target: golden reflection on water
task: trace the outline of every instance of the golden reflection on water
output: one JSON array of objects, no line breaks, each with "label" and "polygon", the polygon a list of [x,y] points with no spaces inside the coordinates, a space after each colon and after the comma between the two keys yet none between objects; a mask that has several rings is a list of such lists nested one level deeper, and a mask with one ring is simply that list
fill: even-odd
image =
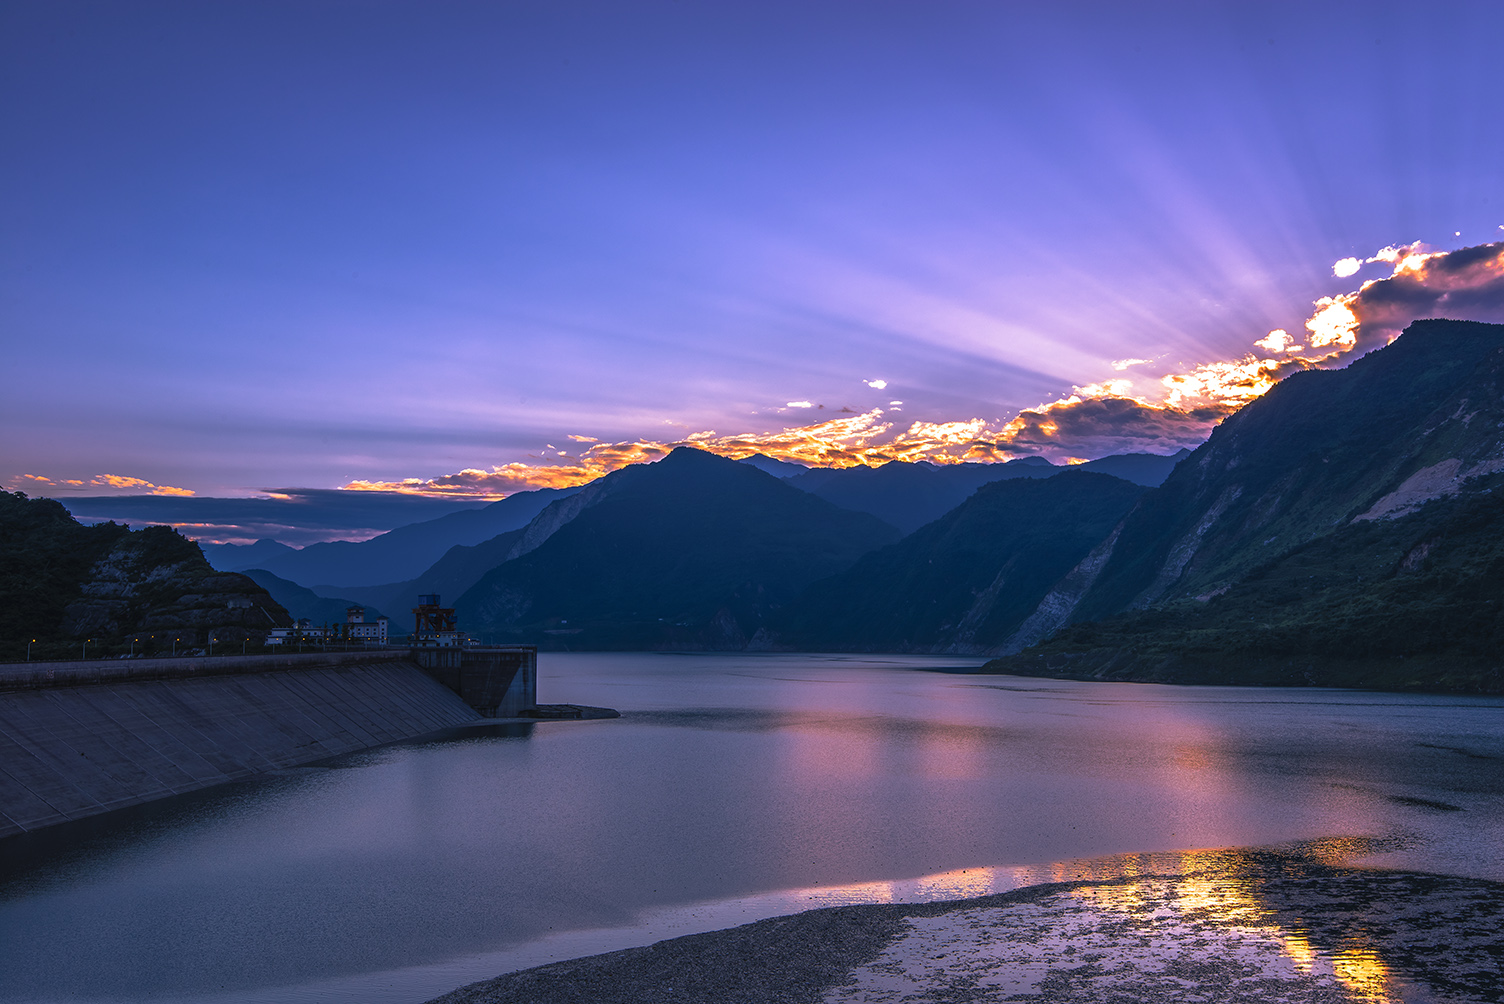
[{"label": "golden reflection on water", "polygon": [[1282,939],[1286,953],[1293,962],[1298,972],[1311,974],[1320,960],[1319,950],[1311,944],[1307,932],[1296,929],[1285,933]]},{"label": "golden reflection on water", "polygon": [[[1252,860],[1239,851],[1214,850],[1147,854],[1080,862],[1058,862],[1027,877],[1028,868],[1013,870],[1020,886],[1039,881],[1068,882],[1085,880],[1105,883],[1072,890],[1070,895],[1099,909],[1140,916],[1164,911],[1213,922],[1227,937],[1256,932],[1278,944],[1295,971],[1307,975],[1332,975],[1355,1000],[1368,1004],[1388,1004],[1401,1001],[1391,970],[1374,948],[1357,942],[1331,952],[1312,944],[1307,931],[1282,926],[1270,905],[1260,896]],[[1368,849],[1362,840],[1337,839],[1312,843],[1308,856],[1327,864],[1340,865]],[[1131,879],[1145,876],[1166,876],[1163,881],[1111,883],[1116,879]]]},{"label": "golden reflection on water", "polygon": [[1389,968],[1373,949],[1364,946],[1344,948],[1333,955],[1331,962],[1333,974],[1354,996],[1356,1000],[1381,1004],[1398,1000]]}]

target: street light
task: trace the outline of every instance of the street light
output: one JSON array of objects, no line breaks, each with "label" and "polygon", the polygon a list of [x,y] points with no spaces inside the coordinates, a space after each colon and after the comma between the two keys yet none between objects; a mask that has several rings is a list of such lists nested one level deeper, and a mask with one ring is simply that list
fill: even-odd
[{"label": "street light", "polygon": [[83,643],[83,650],[82,659],[86,659],[87,644],[92,639],[85,639]]},{"label": "street light", "polygon": [[31,661],[31,647],[36,641],[35,637],[28,642],[27,657],[27,661]]}]

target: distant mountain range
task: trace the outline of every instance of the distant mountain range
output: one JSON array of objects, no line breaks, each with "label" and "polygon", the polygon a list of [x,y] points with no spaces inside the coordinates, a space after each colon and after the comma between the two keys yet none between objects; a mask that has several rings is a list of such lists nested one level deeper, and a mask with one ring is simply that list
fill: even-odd
[{"label": "distant mountain range", "polygon": [[[501,502],[402,527],[362,542],[329,542],[295,549],[268,539],[248,545],[203,545],[204,553],[217,567],[231,572],[260,568],[326,596],[355,599],[384,608],[403,609],[417,593],[438,591],[456,597],[496,564],[494,554],[506,554],[507,547],[485,545],[496,536],[523,527],[548,504],[580,489],[542,490],[514,494]],[[951,511],[982,485],[1005,479],[1050,477],[1070,469],[1110,473],[1142,485],[1159,485],[1188,450],[1172,455],[1130,454],[1104,458],[1073,467],[1058,467],[1041,458],[1026,458],[1001,464],[938,465],[926,462],[893,462],[877,467],[811,469],[757,454],[739,461],[844,508],[872,514],[907,533]],[[479,549],[449,555],[454,547]]]},{"label": "distant mountain range", "polygon": [[346,623],[349,607],[362,606],[367,622],[386,615],[392,622],[389,631],[391,636],[407,634],[412,628],[407,617],[392,617],[380,609],[354,599],[322,596],[289,580],[283,579],[263,569],[250,569],[241,573],[261,587],[295,619],[308,619],[313,626]]},{"label": "distant mountain range", "polygon": [[205,555],[226,571],[260,568],[297,583],[339,589],[351,585],[365,585],[409,579],[420,575],[455,545],[476,545],[506,531],[522,528],[549,503],[577,492],[578,488],[523,491],[496,502],[400,527],[362,542],[339,541],[314,544],[300,549],[287,548],[265,539],[250,545],[206,545]]}]

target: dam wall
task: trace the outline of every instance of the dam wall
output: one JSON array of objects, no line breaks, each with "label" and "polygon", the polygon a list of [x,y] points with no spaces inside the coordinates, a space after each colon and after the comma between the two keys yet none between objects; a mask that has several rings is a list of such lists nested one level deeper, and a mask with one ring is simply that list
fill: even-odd
[{"label": "dam wall", "polygon": [[475,648],[443,647],[420,647],[410,650],[409,657],[437,680],[456,693],[485,718],[515,717],[536,706],[537,650],[535,646],[516,645]]},{"label": "dam wall", "polygon": [[454,691],[410,660],[409,652],[380,652],[9,665],[0,667],[0,837],[409,738],[474,721],[481,715]]}]

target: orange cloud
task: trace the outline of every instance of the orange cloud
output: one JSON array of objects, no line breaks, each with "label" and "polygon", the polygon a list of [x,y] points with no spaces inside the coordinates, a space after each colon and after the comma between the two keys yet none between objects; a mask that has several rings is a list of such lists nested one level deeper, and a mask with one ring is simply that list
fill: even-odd
[{"label": "orange cloud", "polygon": [[145,489],[149,494],[168,496],[193,496],[195,491],[187,489],[155,484],[138,478],[104,474],[95,476],[88,484],[95,487],[131,490]]},{"label": "orange cloud", "polygon": [[[918,421],[901,426],[883,409],[770,432],[726,436],[706,430],[672,442],[644,441],[604,444],[593,437],[570,435],[572,441],[592,444],[570,463],[544,464],[511,463],[486,470],[470,469],[437,478],[350,482],[345,489],[496,498],[517,490],[580,485],[628,464],[656,460],[677,446],[688,445],[737,459],[756,453],[810,466],[833,467],[876,465],[895,460],[947,463],[1004,461],[1022,455],[1039,455],[1067,464],[1083,458],[1130,452],[1167,453],[1202,442],[1221,419],[1261,395],[1291,371],[1329,365],[1354,351],[1388,343],[1412,320],[1428,316],[1504,322],[1504,242],[1446,252],[1432,251],[1419,243],[1386,247],[1365,260],[1345,259],[1334,267],[1334,275],[1353,275],[1362,264],[1390,263],[1392,275],[1364,282],[1355,292],[1320,298],[1306,323],[1306,343],[1278,328],[1252,344],[1264,353],[1211,362],[1161,376],[1150,393],[1135,393],[1135,381],[1122,377],[1077,387],[1067,397],[1023,411],[1009,421],[994,423],[980,418],[938,423]],[[1149,364],[1151,360],[1127,358],[1111,362],[1117,373]],[[787,408],[811,408],[813,402],[793,401]]]},{"label": "orange cloud", "polygon": [[67,492],[92,488],[103,489],[112,494],[130,493],[135,494],[146,493],[154,495],[188,497],[197,494],[193,490],[164,485],[158,485],[140,478],[108,474],[97,475],[87,481],[80,479],[65,479],[55,480],[41,475],[23,474],[20,479],[42,486]]}]

